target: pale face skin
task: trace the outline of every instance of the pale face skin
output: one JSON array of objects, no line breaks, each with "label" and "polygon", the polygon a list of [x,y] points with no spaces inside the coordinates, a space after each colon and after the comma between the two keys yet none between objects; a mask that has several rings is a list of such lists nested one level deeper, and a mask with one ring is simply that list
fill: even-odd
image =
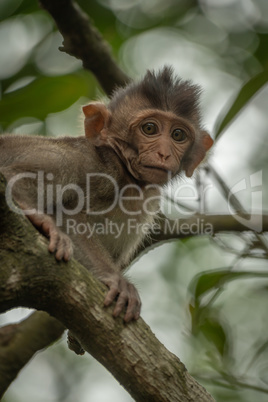
[{"label": "pale face skin", "polygon": [[172,177],[180,172],[182,158],[193,142],[195,137],[195,131],[193,126],[188,122],[170,112],[157,111],[153,110],[147,110],[139,119],[139,116],[130,124],[130,131],[132,132],[133,144],[137,151],[137,160],[133,161],[132,167],[135,177],[141,177],[144,181],[156,184],[164,184]]},{"label": "pale face skin", "polygon": [[163,185],[174,176],[180,172],[183,157],[194,141],[196,135],[194,126],[183,118],[177,116],[171,112],[158,111],[154,109],[150,109],[138,113],[129,123],[126,138],[120,133],[110,132],[108,135],[105,128],[101,134],[105,136],[105,140],[108,145],[113,148],[128,169],[131,175],[140,182]]}]

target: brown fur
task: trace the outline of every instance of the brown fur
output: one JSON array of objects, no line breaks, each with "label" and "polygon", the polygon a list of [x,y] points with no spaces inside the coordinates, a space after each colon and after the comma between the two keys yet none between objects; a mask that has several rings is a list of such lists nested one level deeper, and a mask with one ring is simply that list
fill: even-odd
[{"label": "brown fur", "polygon": [[[195,168],[201,161],[212,144],[211,138],[200,126],[200,115],[198,105],[200,91],[198,87],[174,77],[170,68],[164,68],[160,73],[148,72],[142,81],[117,90],[107,107],[101,103],[91,103],[83,108],[85,119],[85,137],[72,138],[64,137],[55,139],[51,138],[6,135],[0,138],[0,167],[8,181],[20,173],[40,174],[43,179],[43,186],[37,195],[37,181],[34,176],[21,178],[12,187],[12,195],[24,211],[36,208],[40,197],[44,200],[43,209],[27,215],[28,219],[43,233],[50,239],[49,251],[54,252],[57,259],[70,260],[74,248],[74,257],[95,274],[109,289],[104,302],[107,306],[117,299],[113,316],[117,316],[126,309],[124,320],[128,321],[139,318],[141,304],[138,293],[133,285],[124,278],[120,271],[126,267],[134,253],[145,237],[159,210],[160,198],[160,188],[184,169],[189,177]],[[81,233],[74,228],[101,227],[105,227],[107,221],[123,229],[117,236],[109,231],[104,233],[96,232],[90,237],[85,233]],[[103,213],[112,203],[116,194],[116,189],[121,193],[121,197],[112,209]],[[156,131],[152,135],[145,132],[148,123]],[[135,223],[131,234],[128,226],[133,218]],[[69,214],[80,204],[80,208],[74,215]],[[181,135],[182,140],[177,140],[174,133]],[[70,228],[70,217],[76,225]],[[90,191],[88,191],[88,175],[90,175]],[[83,193],[83,199],[79,196],[78,189]],[[59,203],[62,208],[58,214]]]}]

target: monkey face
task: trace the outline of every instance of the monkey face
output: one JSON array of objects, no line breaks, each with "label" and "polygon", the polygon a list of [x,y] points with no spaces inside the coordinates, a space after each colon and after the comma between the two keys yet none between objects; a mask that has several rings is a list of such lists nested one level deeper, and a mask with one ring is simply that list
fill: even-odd
[{"label": "monkey face", "polygon": [[194,170],[204,158],[208,149],[212,146],[213,142],[209,134],[201,130],[195,119],[188,119],[171,112],[148,107],[145,103],[140,102],[139,109],[135,111],[134,104],[132,106],[123,104],[113,115],[104,105],[96,103],[84,107],[86,136],[98,147],[109,147],[113,149],[128,172],[138,183],[163,185],[179,173],[184,170],[189,178]]},{"label": "monkey face", "polygon": [[184,157],[194,142],[196,134],[194,126],[185,119],[179,117],[172,113],[153,109],[148,109],[138,112],[134,119],[130,120],[127,129],[123,132],[117,128],[113,127],[113,122],[106,132],[102,133],[106,139],[106,144],[109,144],[115,151],[131,175],[136,180],[141,183],[150,184],[164,185],[182,170],[182,162]]},{"label": "monkey face", "polygon": [[136,151],[136,157],[131,160],[131,173],[138,179],[147,183],[158,184],[164,184],[181,171],[183,157],[191,146],[195,137],[195,128],[187,121],[178,117],[170,112],[152,110],[148,110],[140,113],[135,120],[131,122],[129,130],[131,133],[130,138],[131,140],[130,147]]}]

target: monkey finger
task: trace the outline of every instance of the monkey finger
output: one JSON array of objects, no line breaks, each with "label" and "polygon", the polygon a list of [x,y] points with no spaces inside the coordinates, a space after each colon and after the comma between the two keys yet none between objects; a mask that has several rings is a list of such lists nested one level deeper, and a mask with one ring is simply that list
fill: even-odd
[{"label": "monkey finger", "polygon": [[58,242],[56,250],[55,257],[58,261],[61,261],[63,259],[65,250],[64,249],[64,244],[62,242]]},{"label": "monkey finger", "polygon": [[52,226],[50,220],[46,219],[44,220],[42,220],[41,227],[42,232],[47,236],[51,236],[52,228]]},{"label": "monkey finger", "polygon": [[63,233],[62,232],[62,236],[60,240],[63,244],[63,255],[62,259],[66,262],[67,262],[72,258],[73,254],[73,246],[71,241],[70,238]]},{"label": "monkey finger", "polygon": [[114,317],[118,317],[125,308],[128,302],[128,294],[124,291],[122,291],[119,295],[118,299],[116,303],[116,305],[114,309],[113,314]]},{"label": "monkey finger", "polygon": [[55,258],[58,260],[63,260],[68,261],[69,257],[69,253],[68,246],[66,243],[65,238],[63,237],[58,236],[58,242],[57,242]]},{"label": "monkey finger", "polygon": [[66,261],[66,262],[70,260],[73,254],[73,247],[70,238],[60,231],[56,229],[52,229],[50,232],[50,241],[49,246],[48,248],[51,253],[56,252],[55,257],[58,261],[62,260]]},{"label": "monkey finger", "polygon": [[124,321],[127,323],[133,320],[138,320],[138,319],[140,316],[140,308],[136,307],[130,307],[132,308],[127,308],[127,311],[124,317]]},{"label": "monkey finger", "polygon": [[56,231],[52,230],[51,232],[50,230],[49,237],[49,243],[48,250],[52,253],[54,253],[56,251],[58,242],[58,235]]},{"label": "monkey finger", "polygon": [[105,306],[109,306],[111,305],[118,295],[119,291],[118,287],[111,287],[108,292],[105,298],[104,303]]},{"label": "monkey finger", "polygon": [[140,316],[140,310],[136,312],[134,316],[134,320],[138,320]]},{"label": "monkey finger", "polygon": [[64,252],[63,259],[66,263],[67,262],[72,258],[73,254],[73,249],[72,245],[68,245],[70,246],[66,246]]},{"label": "monkey finger", "polygon": [[133,297],[129,298],[128,304],[125,316],[124,317],[124,321],[127,322],[131,321],[132,320],[136,320],[140,317],[141,303],[140,298],[135,296],[136,297]]}]

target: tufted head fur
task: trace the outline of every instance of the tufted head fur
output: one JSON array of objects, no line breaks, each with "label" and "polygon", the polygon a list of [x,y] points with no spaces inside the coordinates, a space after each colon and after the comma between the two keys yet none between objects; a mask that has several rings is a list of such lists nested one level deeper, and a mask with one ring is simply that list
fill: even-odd
[{"label": "tufted head fur", "polygon": [[[199,102],[200,93],[201,91],[199,86],[193,84],[189,81],[185,81],[175,76],[172,68],[167,66],[158,72],[148,71],[143,79],[139,82],[132,83],[124,88],[118,89],[114,94],[108,106],[112,113],[120,108],[122,112],[126,104],[129,108],[129,100],[135,102],[135,110],[137,110],[137,102],[140,104],[140,111],[149,107],[165,111],[170,111],[177,115],[185,118],[189,120],[195,125],[199,125],[200,121]],[[130,107],[128,111],[132,111]]]}]

